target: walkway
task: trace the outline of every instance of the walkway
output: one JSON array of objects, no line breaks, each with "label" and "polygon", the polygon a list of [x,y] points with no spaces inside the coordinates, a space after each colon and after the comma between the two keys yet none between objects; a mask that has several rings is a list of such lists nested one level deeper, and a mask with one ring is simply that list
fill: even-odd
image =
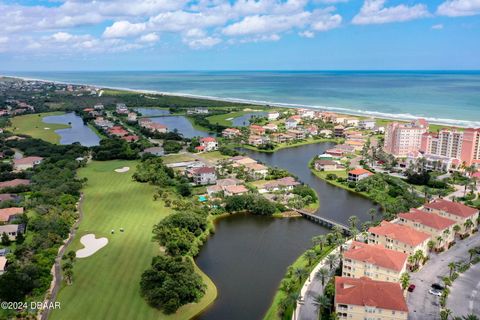
[{"label": "walkway", "polygon": [[447,300],[447,306],[452,312],[454,316],[462,316],[470,314],[480,315],[480,262],[479,264],[474,265],[467,271],[459,276],[453,283],[450,294]]},{"label": "walkway", "polygon": [[[426,265],[418,272],[411,273],[411,281],[416,287],[413,293],[409,293],[407,299],[407,303],[409,310],[409,320],[440,319],[439,312],[440,308],[439,303],[439,297],[431,295],[428,291],[433,283],[442,283],[442,277],[449,275],[448,263],[457,261],[468,260],[469,256],[468,250],[473,247],[480,245],[480,234],[477,233],[464,240],[457,240],[456,244],[447,251],[439,254],[431,254],[430,258]],[[458,305],[465,308],[465,301]],[[451,293],[447,301],[453,298],[453,293]]]},{"label": "walkway", "polygon": [[299,209],[294,209],[294,208],[290,210],[292,210],[296,211],[302,215],[304,217],[317,223],[321,225],[327,226],[328,228],[332,228],[336,226],[340,228],[344,231],[345,234],[350,234],[350,230],[347,226],[337,222],[321,216],[313,214],[309,212]]}]

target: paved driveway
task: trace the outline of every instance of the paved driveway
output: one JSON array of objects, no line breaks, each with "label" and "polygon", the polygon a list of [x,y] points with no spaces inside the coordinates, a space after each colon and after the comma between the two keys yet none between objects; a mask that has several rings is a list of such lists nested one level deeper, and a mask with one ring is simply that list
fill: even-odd
[{"label": "paved driveway", "polygon": [[[447,251],[440,254],[432,254],[429,261],[419,272],[411,273],[411,283],[416,285],[414,292],[409,294],[407,298],[407,302],[409,310],[409,320],[440,319],[439,312],[439,298],[428,293],[432,283],[442,283],[441,278],[449,274],[448,263],[455,261],[465,260],[469,258],[468,250],[469,248],[480,245],[480,236],[478,233],[464,240],[457,240],[457,243]],[[466,311],[469,302],[464,300],[459,299],[458,308],[462,308]],[[452,292],[447,300],[454,299],[458,299],[453,297],[456,293]]]},{"label": "paved driveway", "polygon": [[450,294],[447,300],[447,307],[452,311],[454,316],[463,316],[469,314],[474,314],[480,317],[480,262],[470,268],[468,271],[460,275],[453,283]]}]

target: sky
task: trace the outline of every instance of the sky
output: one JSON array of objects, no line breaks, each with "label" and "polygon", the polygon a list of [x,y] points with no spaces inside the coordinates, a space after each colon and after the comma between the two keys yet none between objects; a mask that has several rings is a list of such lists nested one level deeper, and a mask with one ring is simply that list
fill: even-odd
[{"label": "sky", "polygon": [[480,0],[110,0],[0,0],[0,71],[167,70],[375,70],[480,69]]}]

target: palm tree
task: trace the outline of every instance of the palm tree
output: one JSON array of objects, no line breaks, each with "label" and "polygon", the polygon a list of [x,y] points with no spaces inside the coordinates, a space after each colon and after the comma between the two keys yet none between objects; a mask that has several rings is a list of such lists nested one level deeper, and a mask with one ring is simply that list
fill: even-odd
[{"label": "palm tree", "polygon": [[295,293],[290,293],[286,298],[288,305],[292,305],[293,306],[293,310],[294,320],[296,320],[296,310],[298,302],[301,298],[301,296],[299,293],[293,292]]},{"label": "palm tree", "polygon": [[370,208],[368,211],[368,213],[371,219],[371,221],[375,221],[374,220],[377,214],[377,210],[374,208]]},{"label": "palm tree", "polygon": [[319,235],[312,238],[312,242],[315,246],[316,245],[320,246],[320,250],[322,251],[324,246],[326,242],[326,237],[323,235]]},{"label": "palm tree", "polygon": [[314,298],[314,302],[317,306],[318,304],[318,310],[319,314],[322,314],[324,310],[329,310],[331,306],[331,302],[329,298],[325,295],[321,294]]},{"label": "palm tree", "polygon": [[315,251],[310,249],[311,250],[307,250],[304,254],[305,259],[307,259],[308,265],[309,266],[310,266],[312,262],[317,256],[317,255]]},{"label": "palm tree", "polygon": [[446,286],[451,286],[452,284],[452,282],[450,278],[448,277],[443,277],[442,280]]},{"label": "palm tree", "polygon": [[431,240],[429,240],[427,244],[428,247],[430,252],[432,252],[435,246],[435,241]]},{"label": "palm tree", "polygon": [[69,269],[64,270],[64,273],[65,279],[67,283],[67,285],[71,285],[73,281],[73,270],[69,268]]},{"label": "palm tree", "polygon": [[449,309],[445,309],[440,312],[441,320],[446,320],[452,315],[452,311]]},{"label": "palm tree", "polygon": [[297,277],[299,283],[301,283],[304,277],[307,276],[308,272],[305,268],[296,268],[292,271],[296,278]]},{"label": "palm tree", "polygon": [[331,271],[333,268],[333,266],[337,260],[337,256],[335,254],[331,254],[326,257],[327,264],[328,262],[330,269]]},{"label": "palm tree", "polygon": [[289,279],[285,279],[281,281],[280,289],[286,293],[290,293],[294,291],[295,285],[293,281]]},{"label": "palm tree", "polygon": [[438,236],[436,239],[438,244],[438,247],[441,247],[443,241],[443,237],[442,236]]},{"label": "palm tree", "polygon": [[415,261],[416,259],[417,265],[421,261],[423,265],[423,259],[424,261],[425,257],[422,251],[421,250],[417,250],[414,255],[415,257]]},{"label": "palm tree", "polygon": [[402,274],[400,278],[400,282],[403,290],[404,288],[404,290],[409,286],[410,280],[410,275],[406,272],[402,273]]},{"label": "palm tree", "polygon": [[322,268],[317,272],[316,277],[321,279],[322,286],[324,286],[327,275],[328,277],[329,272],[326,268]]},{"label": "palm tree", "polygon": [[457,235],[460,231],[461,229],[461,228],[457,223],[453,228],[453,229]]},{"label": "palm tree", "polygon": [[474,255],[476,254],[476,250],[475,248],[471,248],[468,250],[469,256],[469,263],[471,263],[473,256]]},{"label": "palm tree", "polygon": [[456,264],[454,262],[450,262],[448,265],[450,271],[449,276],[451,278],[453,273],[456,269]]},{"label": "palm tree", "polygon": [[357,216],[353,215],[348,218],[348,221],[350,228],[356,228],[359,220]]},{"label": "palm tree", "polygon": [[469,315],[462,316],[462,318],[460,319],[465,320],[479,320],[478,316],[473,314],[467,314]]},{"label": "palm tree", "polygon": [[474,225],[471,219],[467,219],[464,224],[466,230],[470,230],[470,228]]}]

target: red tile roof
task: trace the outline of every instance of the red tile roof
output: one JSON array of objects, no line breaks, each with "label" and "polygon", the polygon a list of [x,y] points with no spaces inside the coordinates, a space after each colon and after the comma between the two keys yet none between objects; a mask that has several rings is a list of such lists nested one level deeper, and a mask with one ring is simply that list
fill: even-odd
[{"label": "red tile roof", "polygon": [[208,174],[215,173],[215,168],[211,167],[199,167],[201,168],[196,168],[192,171],[196,174]]},{"label": "red tile roof", "polygon": [[479,210],[457,202],[454,202],[443,199],[437,199],[423,206],[426,208],[443,211],[465,218],[471,217],[473,215]]},{"label": "red tile roof", "polygon": [[368,306],[391,310],[408,312],[408,308],[404,298],[402,289],[398,283],[379,281],[375,281],[365,277],[357,279],[353,278],[335,277],[335,303],[360,306]]},{"label": "red tile roof", "polygon": [[416,230],[410,227],[398,224],[391,223],[387,221],[382,221],[380,226],[373,227],[369,228],[369,232],[374,234],[386,236],[389,238],[394,239],[412,246],[416,246],[420,244],[429,238],[431,238],[429,234]]},{"label": "red tile roof", "polygon": [[201,137],[200,142],[216,142],[216,139],[212,137],[204,137],[206,138],[202,138]]},{"label": "red tile roof", "polygon": [[362,168],[357,168],[359,169],[355,169],[348,172],[348,174],[356,175],[360,175],[364,174],[373,175],[373,173],[367,170]]},{"label": "red tile roof", "polygon": [[11,216],[13,216],[23,214],[24,210],[22,207],[10,207],[12,208],[8,208],[0,209],[0,221],[3,222],[7,222]]},{"label": "red tile roof", "polygon": [[455,221],[447,218],[441,217],[441,216],[416,209],[412,209],[410,212],[404,213],[400,213],[399,216],[401,218],[419,223],[433,228],[439,230],[443,230],[455,224]]},{"label": "red tile roof", "polygon": [[33,156],[29,156],[31,157],[20,158],[22,159],[17,159],[13,160],[14,164],[17,165],[30,164],[34,164],[35,162],[43,160],[43,158],[41,157]]},{"label": "red tile roof", "polygon": [[0,188],[14,187],[22,185],[28,185],[30,184],[30,180],[26,179],[15,179],[8,181],[0,182]]},{"label": "red tile roof", "polygon": [[248,192],[248,190],[245,186],[241,185],[230,185],[228,186],[224,186],[223,189],[227,192],[234,194],[236,194]]},{"label": "red tile roof", "polygon": [[380,245],[369,244],[353,241],[352,244],[348,250],[344,252],[344,257],[350,259],[369,263],[385,268],[397,271],[398,272],[402,270],[406,262],[408,255],[404,253],[393,250],[387,249]]}]

